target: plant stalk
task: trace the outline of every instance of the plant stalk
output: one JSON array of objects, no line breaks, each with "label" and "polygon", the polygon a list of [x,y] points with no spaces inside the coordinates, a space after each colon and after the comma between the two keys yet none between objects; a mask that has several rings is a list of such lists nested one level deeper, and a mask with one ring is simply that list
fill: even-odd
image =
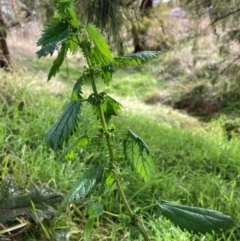
[{"label": "plant stalk", "polygon": [[[107,143],[107,144],[110,160],[112,163],[114,160],[113,146],[111,140],[111,133],[109,133],[105,118],[103,110],[101,104],[98,105],[98,110],[100,115],[100,119],[103,129],[104,130]],[[91,74],[91,83],[94,95],[97,96],[98,96],[98,93],[94,77]],[[86,57],[87,63],[90,68],[91,64],[90,61],[88,57]]]},{"label": "plant stalk", "polygon": [[119,192],[122,198],[129,215],[134,224],[138,229],[142,235],[145,241],[150,241],[150,239],[145,229],[142,224],[141,224],[132,210],[130,206],[123,190],[120,182],[118,178],[116,177],[115,176],[115,181],[117,185]]},{"label": "plant stalk", "polygon": [[[123,190],[120,182],[117,176],[118,175],[114,175],[115,180],[118,190],[126,208],[128,213],[131,218],[131,219],[134,224],[138,229],[142,235],[145,241],[150,241],[150,239],[146,231],[143,226],[139,221],[131,208]],[[114,162],[114,157],[113,146],[111,137],[111,133],[109,133],[107,125],[102,106],[100,103],[97,107],[99,112],[101,123],[104,131],[108,149],[110,160],[112,162]],[[91,75],[91,83],[94,95],[98,97],[98,93],[94,77],[95,76]],[[89,67],[91,67],[91,63],[89,58],[87,57],[86,56],[87,63]]]}]

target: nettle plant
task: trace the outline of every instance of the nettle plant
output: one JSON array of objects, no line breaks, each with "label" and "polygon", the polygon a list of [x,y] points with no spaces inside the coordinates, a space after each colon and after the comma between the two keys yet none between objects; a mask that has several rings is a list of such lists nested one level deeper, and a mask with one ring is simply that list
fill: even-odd
[{"label": "nettle plant", "polygon": [[[125,222],[130,228],[132,238],[137,238],[141,234],[144,240],[150,240],[147,228],[139,212],[135,212],[132,208],[124,192],[120,163],[116,154],[114,135],[115,128],[110,122],[111,116],[117,116],[121,108],[121,104],[105,92],[99,92],[97,85],[97,80],[102,79],[106,85],[110,84],[114,72],[114,68],[121,67],[140,65],[146,61],[158,57],[162,52],[150,51],[145,51],[121,57],[114,57],[109,46],[100,31],[92,24],[84,26],[80,23],[74,10],[72,1],[68,0],[59,0],[54,2],[56,14],[52,21],[45,29],[37,44],[42,47],[37,53],[38,58],[50,55],[57,51],[58,55],[55,59],[48,75],[48,81],[58,72],[65,59],[68,52],[75,54],[78,49],[80,49],[87,63],[82,74],[74,85],[69,102],[58,119],[46,135],[47,144],[56,151],[62,150],[64,145],[72,134],[76,132],[83,104],[87,104],[91,106],[100,123],[101,128],[99,130],[100,134],[105,137],[108,154],[104,164],[89,167],[88,171],[79,178],[65,197],[56,215],[60,215],[64,207],[74,201],[76,202],[87,197],[98,187],[100,191],[94,193],[99,196],[103,195],[105,190],[115,184],[123,203],[126,211]],[[194,233],[209,233],[233,226],[234,222],[230,217],[219,212],[201,208],[186,206],[173,203],[168,201],[163,200],[159,203],[156,203],[162,215],[184,230]],[[129,163],[129,167],[133,168],[143,181],[148,182],[154,174],[154,163],[152,159],[152,155],[146,143],[136,134],[130,128],[126,128],[126,138],[123,142],[122,152],[125,160]],[[94,202],[87,207],[87,211],[89,218],[85,227],[86,234],[89,235],[94,223],[94,220],[104,214],[103,204],[99,202]],[[86,146],[91,142],[91,138],[87,136],[81,136],[61,153],[63,156],[70,152],[75,148],[81,146]],[[84,82],[91,82],[92,92],[86,100],[82,96],[82,86]],[[102,155],[106,156],[104,149]],[[123,213],[119,216],[123,217]]]}]

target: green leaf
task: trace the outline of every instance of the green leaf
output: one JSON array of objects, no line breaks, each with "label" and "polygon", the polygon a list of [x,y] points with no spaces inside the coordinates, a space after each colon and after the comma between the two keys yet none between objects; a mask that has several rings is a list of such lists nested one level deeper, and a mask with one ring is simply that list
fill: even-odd
[{"label": "green leaf", "polygon": [[42,57],[46,57],[48,55],[52,55],[55,50],[58,50],[61,45],[63,41],[67,40],[69,35],[69,26],[67,22],[63,22],[56,19],[54,21],[47,26],[38,42],[37,41],[37,46],[41,46],[40,50],[36,52],[36,54],[38,58]]},{"label": "green leaf", "polygon": [[128,128],[128,138],[123,142],[124,146],[124,151],[125,159],[130,162],[131,165],[134,170],[142,177],[145,182],[150,181],[152,177],[154,174],[154,166],[152,158],[152,156],[148,147],[145,142]]},{"label": "green leaf", "polygon": [[113,75],[114,71],[112,67],[112,65],[106,65],[108,66],[104,66],[100,69],[102,69],[101,76],[104,81],[104,83],[108,85],[108,84],[112,78],[112,73]]},{"label": "green leaf", "polygon": [[86,28],[90,40],[94,43],[95,47],[93,49],[94,55],[97,55],[97,59],[101,62],[101,65],[107,65],[114,62],[110,48],[106,41],[102,35],[96,27],[97,26],[91,25],[93,24],[88,24]]},{"label": "green leaf", "polygon": [[176,225],[180,227],[183,231],[185,229],[189,232],[206,234],[204,233],[210,233],[213,231],[219,231],[222,229],[229,228],[235,224],[231,217],[219,212],[207,209],[176,204],[168,201],[162,201],[159,205],[163,215]]},{"label": "green leaf", "polygon": [[73,35],[75,36],[72,36],[72,37],[68,39],[68,45],[69,49],[73,55],[74,54],[75,54],[78,47],[78,40],[77,36]]},{"label": "green leaf", "polygon": [[66,9],[65,7],[66,15],[70,20],[69,23],[70,21],[71,26],[76,27],[74,28],[78,28],[79,27],[79,23],[78,18],[74,10],[72,5],[69,5]]},{"label": "green leaf", "polygon": [[103,206],[102,204],[98,202],[93,202],[95,203],[90,203],[88,206],[87,211],[89,218],[96,218],[100,217],[103,213]]},{"label": "green leaf", "polygon": [[59,13],[64,20],[69,22],[71,26],[77,28],[79,27],[79,23],[78,18],[74,10],[74,6],[72,2],[73,1],[65,0],[60,2],[57,8]]},{"label": "green leaf", "polygon": [[60,67],[64,61],[65,58],[67,53],[68,48],[66,42],[63,42],[61,48],[60,52],[59,52],[57,57],[54,61],[52,66],[48,75],[48,81],[54,76],[55,76],[58,71],[59,71]]},{"label": "green leaf", "polygon": [[[105,94],[107,93],[103,92],[99,94],[105,95],[103,105],[102,103],[102,107],[106,121],[107,121],[108,123],[112,116],[117,116],[118,112],[121,108],[121,104],[114,99],[107,95]],[[99,114],[97,106],[93,106],[93,109],[98,118],[100,118],[100,114]]]},{"label": "green leaf", "polygon": [[80,77],[76,82],[73,88],[71,98],[72,100],[76,100],[76,101],[80,99],[82,99],[82,95],[81,97],[82,91],[82,87],[83,77]]},{"label": "green leaf", "polygon": [[101,166],[96,167],[92,168],[81,177],[73,186],[66,196],[64,200],[59,208],[57,215],[61,213],[63,207],[70,203],[74,200],[79,201],[80,199],[84,199],[94,188],[96,185],[102,181],[103,174],[104,172],[104,168]]},{"label": "green leaf", "polygon": [[131,148],[131,154],[129,159],[132,167],[135,172],[139,174],[142,179],[146,182],[150,181],[152,178],[154,174],[154,167],[151,155],[146,154],[146,152],[142,152],[139,150],[139,146],[135,144]]},{"label": "green leaf", "polygon": [[132,66],[136,65],[140,65],[149,60],[156,58],[165,51],[142,51],[144,52],[139,52],[124,56],[120,57],[115,57],[114,60],[114,65],[119,67]]},{"label": "green leaf", "polygon": [[81,102],[81,100],[75,101],[76,100],[71,100],[65,108],[61,116],[48,132],[46,136],[46,140],[47,144],[48,145],[55,150],[60,149],[62,148],[64,141],[67,141],[69,137],[72,133],[77,124],[78,118],[81,111],[82,100]]},{"label": "green leaf", "polygon": [[121,104],[114,99],[107,95],[104,102],[102,106],[103,107],[104,115],[106,119],[107,123],[109,121],[112,116],[117,116],[118,112],[121,108]]},{"label": "green leaf", "polygon": [[87,211],[89,218],[86,224],[84,229],[86,237],[88,238],[90,235],[91,231],[92,231],[95,219],[96,218],[100,217],[103,213],[103,206],[102,204],[98,202],[93,202],[95,203],[90,203],[87,208]]},{"label": "green leaf", "polygon": [[75,158],[75,154],[73,150],[74,149],[72,149],[68,151],[65,156],[67,160],[73,160]]},{"label": "green leaf", "polygon": [[131,241],[132,240],[139,240],[139,237],[141,233],[140,232],[138,228],[132,225],[131,224],[129,228],[130,234]]},{"label": "green leaf", "polygon": [[59,160],[62,160],[63,156],[64,157],[77,146],[84,146],[88,145],[91,141],[91,139],[90,138],[86,136],[83,136],[77,139],[77,140],[64,150],[64,151],[60,157]]},{"label": "green leaf", "polygon": [[91,218],[89,219],[88,219],[85,225],[84,230],[86,239],[88,239],[89,238],[94,225],[95,219]]},{"label": "green leaf", "polygon": [[115,181],[114,177],[112,173],[113,172],[108,172],[110,173],[106,174],[105,180],[105,184],[108,186],[112,186]]},{"label": "green leaf", "polygon": [[143,152],[145,150],[148,155],[150,155],[151,151],[150,153],[150,150],[145,142],[136,134],[129,128],[127,128],[128,134],[128,135],[139,147],[140,152]]}]

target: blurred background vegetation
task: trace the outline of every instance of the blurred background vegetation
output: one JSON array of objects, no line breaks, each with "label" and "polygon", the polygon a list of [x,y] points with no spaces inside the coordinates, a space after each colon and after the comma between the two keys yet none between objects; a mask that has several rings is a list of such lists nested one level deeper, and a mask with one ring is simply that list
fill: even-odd
[{"label": "blurred background vegetation", "polygon": [[[181,0],[161,0],[138,0],[133,1],[121,0],[91,0],[86,2],[79,0],[76,4],[76,12],[83,23],[92,22],[98,26],[118,55],[147,50],[161,50],[168,51],[161,60],[160,64],[153,67],[153,71],[159,82],[179,82],[178,88],[174,87],[172,91],[177,93],[167,96],[156,93],[148,98],[147,103],[155,104],[159,102],[170,104],[174,107],[192,113],[211,116],[222,111],[226,112],[237,104],[240,73],[239,68],[239,44],[240,40],[239,27],[239,10],[237,1],[202,1],[204,2]],[[14,37],[18,40],[10,47],[18,49],[17,44],[29,40],[33,42],[40,36],[41,31],[54,15],[53,5],[58,1],[42,0],[35,1],[23,0],[1,0],[0,22],[1,26],[1,66],[8,70],[11,57],[8,46]],[[35,51],[34,43],[30,48]]]},{"label": "blurred background vegetation", "polygon": [[[79,0],[76,4],[76,12],[83,23],[92,22],[99,27],[111,46],[116,56],[147,50],[157,50],[166,51],[157,59],[142,66],[116,70],[115,76],[109,86],[99,83],[100,88],[112,94],[124,106],[119,118],[113,120],[118,129],[116,133],[116,151],[120,153],[126,127],[131,126],[134,132],[143,138],[152,151],[158,171],[150,184],[144,184],[134,176],[130,170],[122,171],[129,181],[124,187],[134,206],[147,206],[146,223],[153,240],[182,240],[240,241],[240,233],[238,228],[220,234],[205,236],[192,235],[181,231],[159,215],[157,209],[151,208],[151,204],[162,199],[218,210],[232,216],[238,223],[240,219],[240,169],[239,165],[240,149],[240,70],[239,66],[240,22],[239,16],[240,8],[237,0],[208,0],[204,1],[186,0],[155,1],[151,0]],[[0,176],[2,181],[10,174],[14,176],[17,182],[24,187],[32,183],[47,183],[53,189],[66,193],[82,172],[91,164],[104,161],[104,144],[97,136],[88,147],[78,150],[74,154],[59,162],[53,152],[46,148],[44,139],[46,132],[58,116],[71,93],[71,86],[81,74],[85,62],[80,52],[73,56],[69,55],[56,78],[47,83],[47,74],[55,56],[37,60],[35,53],[38,49],[36,43],[44,27],[54,15],[55,0],[0,0],[0,99],[0,162],[2,166]],[[68,207],[65,214],[55,223],[43,223],[42,230],[33,225],[25,230],[15,232],[15,240],[49,240],[47,233],[55,240],[67,240],[67,235],[74,240],[83,240],[83,229],[87,216],[85,208],[89,201]],[[128,233],[115,218],[107,216],[97,223],[91,240],[131,240]],[[86,105],[80,125],[80,134],[95,135],[98,125],[91,112]],[[122,207],[118,205],[118,197],[114,198],[103,197],[106,209],[114,212],[122,212]],[[83,87],[86,95],[90,94],[90,88],[86,82]],[[154,222],[147,219],[154,216]]]}]

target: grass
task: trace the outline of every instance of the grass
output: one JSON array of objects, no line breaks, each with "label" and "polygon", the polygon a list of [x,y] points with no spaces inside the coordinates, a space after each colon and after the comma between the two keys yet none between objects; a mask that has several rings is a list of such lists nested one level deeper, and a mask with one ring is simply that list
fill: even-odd
[{"label": "grass", "polygon": [[[198,119],[183,112],[176,111],[170,106],[162,105],[158,98],[169,103],[191,89],[197,78],[193,72],[192,57],[190,47],[185,45],[184,51],[171,52],[164,57],[160,65],[158,60],[145,65],[124,70],[118,69],[109,86],[99,83],[100,90],[107,92],[122,104],[122,111],[118,117],[112,120],[116,127],[115,139],[117,154],[122,155],[122,142],[126,133],[126,127],[130,127],[137,134],[142,137],[152,151],[156,168],[156,172],[150,183],[144,184],[119,157],[125,191],[133,207],[141,207],[139,212],[143,212],[144,224],[148,228],[152,240],[201,241],[236,241],[240,239],[238,227],[222,234],[206,235],[193,235],[182,231],[160,215],[158,207],[152,205],[163,199],[183,204],[197,206],[217,210],[232,216],[238,225],[240,218],[239,166],[240,146],[238,134],[234,129],[230,139],[226,133],[224,126],[228,119],[228,113],[208,122],[202,122]],[[74,157],[57,160],[61,153],[56,154],[45,146],[45,134],[58,117],[70,95],[72,84],[76,81],[83,70],[83,59],[69,56],[68,62],[64,64],[59,74],[54,79],[47,83],[47,74],[53,59],[49,58],[39,60],[25,50],[14,55],[16,69],[13,74],[0,71],[0,147],[0,161],[2,165],[0,176],[2,181],[9,174],[13,175],[19,185],[28,188],[31,183],[47,183],[52,189],[65,194],[88,167],[97,163],[104,163],[106,156],[106,148],[102,139],[96,136],[98,128],[98,123],[89,106],[84,106],[79,126],[78,136],[86,134],[94,138],[89,146],[76,150]],[[84,240],[84,226],[87,220],[86,206],[97,199],[92,196],[89,200],[84,200],[66,207],[63,214],[54,222],[43,221],[40,225],[31,224],[29,228],[20,235],[23,240]],[[97,220],[89,240],[130,240],[128,229],[115,217],[106,213],[102,218]],[[117,187],[113,186],[105,192],[101,200],[104,204],[104,210],[114,214],[122,213],[123,209],[120,198],[116,192]],[[87,97],[90,92],[89,83],[84,83],[83,87]],[[205,83],[209,80],[205,76],[200,80]],[[77,138],[77,134],[71,137],[70,142]],[[227,109],[231,113],[237,110],[234,105],[233,110]],[[155,105],[145,103],[153,103],[156,97]],[[238,126],[237,122],[230,125]]]},{"label": "grass", "polygon": [[[123,171],[122,175],[127,181],[123,186],[133,206],[148,207],[144,210],[146,219],[145,225],[150,229],[150,234],[153,240],[220,240],[221,236],[194,236],[175,227],[162,217],[157,207],[151,204],[164,199],[188,205],[193,205],[217,210],[232,216],[237,222],[240,218],[238,210],[240,210],[239,199],[239,171],[240,142],[236,137],[229,141],[220,126],[217,122],[210,125],[203,124],[194,118],[180,113],[164,106],[153,107],[145,104],[137,98],[139,94],[151,89],[153,85],[136,87],[141,83],[141,79],[149,79],[155,84],[154,77],[149,78],[150,72],[132,73],[128,70],[124,75],[121,71],[117,73],[116,87],[109,87],[116,97],[123,105],[123,110],[119,117],[113,119],[117,129],[115,136],[117,152],[121,153],[122,147],[121,142],[124,138],[126,127],[130,128],[145,140],[153,153],[157,171],[150,184],[145,184],[128,169],[126,163],[122,163]],[[14,176],[19,185],[26,187],[31,183],[48,183],[55,190],[66,193],[72,185],[91,164],[105,161],[105,149],[103,141],[95,138],[91,144],[84,149],[78,149],[73,159],[66,159],[60,162],[56,160],[56,155],[46,147],[44,140],[45,133],[54,122],[70,94],[71,89],[66,85],[59,89],[54,88],[55,82],[48,84],[39,79],[42,75],[19,71],[12,74],[0,73],[1,77],[1,99],[0,146],[1,144],[0,160],[2,164],[1,175],[2,180],[9,174]],[[59,235],[70,235],[72,240],[84,240],[83,228],[86,221],[86,205],[95,198],[90,198],[67,208],[55,223],[43,222],[42,228],[37,228],[32,224],[29,230],[22,235],[28,240],[46,240],[48,235],[52,238]],[[130,240],[128,231],[113,217],[105,215],[97,223],[90,240]],[[95,137],[98,123],[87,105],[83,110],[83,115],[80,122],[79,135],[86,133]],[[111,196],[115,191],[114,185],[102,198],[106,210],[113,213],[122,212],[119,196]],[[227,236],[224,240],[239,240],[239,235],[237,230]],[[123,87],[133,78],[133,85],[128,85],[129,90],[125,92]],[[138,94],[134,97],[130,97],[134,92]],[[47,230],[43,233],[43,227]]]}]

